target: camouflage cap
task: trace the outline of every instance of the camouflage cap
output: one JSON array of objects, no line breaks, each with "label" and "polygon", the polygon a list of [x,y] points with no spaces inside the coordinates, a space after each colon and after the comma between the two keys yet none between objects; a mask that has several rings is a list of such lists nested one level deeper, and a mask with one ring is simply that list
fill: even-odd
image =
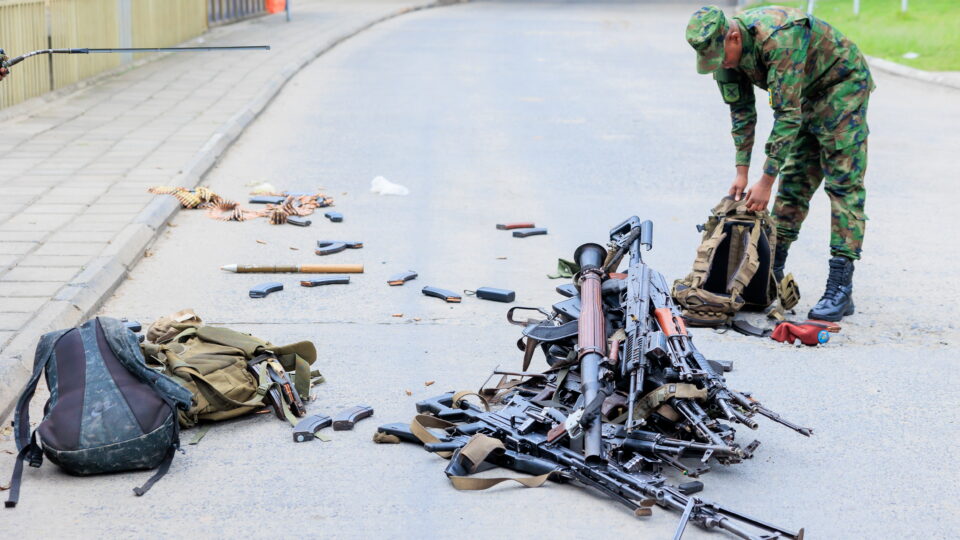
[{"label": "camouflage cap", "polygon": [[712,73],[721,67],[724,56],[723,44],[728,26],[726,18],[722,10],[715,6],[705,6],[696,11],[691,17],[686,30],[686,38],[688,42],[697,52],[697,71],[702,74]]}]

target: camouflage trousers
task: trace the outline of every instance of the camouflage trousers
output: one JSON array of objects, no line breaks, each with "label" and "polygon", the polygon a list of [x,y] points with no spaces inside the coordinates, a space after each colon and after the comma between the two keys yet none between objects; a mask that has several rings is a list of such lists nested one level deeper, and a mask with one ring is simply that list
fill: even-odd
[{"label": "camouflage trousers", "polygon": [[832,256],[840,255],[855,260],[860,258],[867,217],[864,212],[865,196],[864,177],[867,165],[867,130],[864,122],[863,129],[834,135],[814,134],[805,123],[791,147],[789,155],[782,168],[773,213],[777,223],[777,241],[788,245],[797,239],[802,224],[808,213],[810,200],[823,181],[831,204],[831,229],[830,248]]}]

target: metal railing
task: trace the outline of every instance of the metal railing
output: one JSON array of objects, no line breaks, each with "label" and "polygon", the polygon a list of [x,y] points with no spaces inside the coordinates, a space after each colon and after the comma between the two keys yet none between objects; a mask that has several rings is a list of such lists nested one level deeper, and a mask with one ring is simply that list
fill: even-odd
[{"label": "metal railing", "polygon": [[207,15],[207,21],[210,26],[227,23],[262,14],[266,12],[265,0],[207,0],[208,4]]},{"label": "metal railing", "polygon": [[[103,48],[126,47],[160,47],[174,45],[201,34],[207,29],[208,1],[212,4],[215,0],[0,0],[0,45],[10,57],[37,49],[86,47]],[[49,56],[17,65],[13,73],[0,84],[0,108],[15,104],[114,68],[133,59],[133,54],[115,55]],[[232,2],[247,4],[247,10],[257,5],[263,7],[263,0],[243,0]]]}]

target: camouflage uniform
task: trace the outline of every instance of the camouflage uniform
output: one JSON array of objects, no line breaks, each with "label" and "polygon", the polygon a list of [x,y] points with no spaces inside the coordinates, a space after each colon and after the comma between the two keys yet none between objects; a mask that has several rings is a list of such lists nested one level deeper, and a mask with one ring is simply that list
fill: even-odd
[{"label": "camouflage uniform", "polygon": [[[764,173],[781,176],[773,212],[777,220],[777,241],[788,245],[796,239],[809,207],[809,201],[823,179],[832,204],[831,253],[855,260],[860,257],[866,219],[864,177],[867,161],[867,135],[866,111],[870,93],[875,87],[866,61],[855,44],[825,22],[794,8],[765,7],[748,10],[728,22],[719,9],[711,7],[696,12],[687,31],[687,38],[701,56],[698,68],[702,73],[713,72],[724,100],[730,106],[737,165],[749,165],[755,135],[756,113],[753,85],[769,91],[769,102],[774,111],[774,125],[765,147],[766,159]],[[729,24],[740,24],[744,53],[737,69],[721,69],[723,40]]]}]

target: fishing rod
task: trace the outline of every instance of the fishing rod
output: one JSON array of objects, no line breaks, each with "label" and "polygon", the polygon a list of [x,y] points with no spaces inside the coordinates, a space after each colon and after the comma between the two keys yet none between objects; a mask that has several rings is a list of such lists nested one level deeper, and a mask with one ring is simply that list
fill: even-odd
[{"label": "fishing rod", "polygon": [[4,55],[4,50],[0,48],[1,67],[8,69],[26,59],[34,56],[46,54],[50,55],[57,54],[85,54],[108,53],[130,53],[153,52],[201,52],[231,50],[237,51],[244,50],[270,50],[270,46],[266,45],[258,46],[219,46],[197,47],[171,47],[149,48],[80,48],[46,49],[36,50],[8,60]]}]

